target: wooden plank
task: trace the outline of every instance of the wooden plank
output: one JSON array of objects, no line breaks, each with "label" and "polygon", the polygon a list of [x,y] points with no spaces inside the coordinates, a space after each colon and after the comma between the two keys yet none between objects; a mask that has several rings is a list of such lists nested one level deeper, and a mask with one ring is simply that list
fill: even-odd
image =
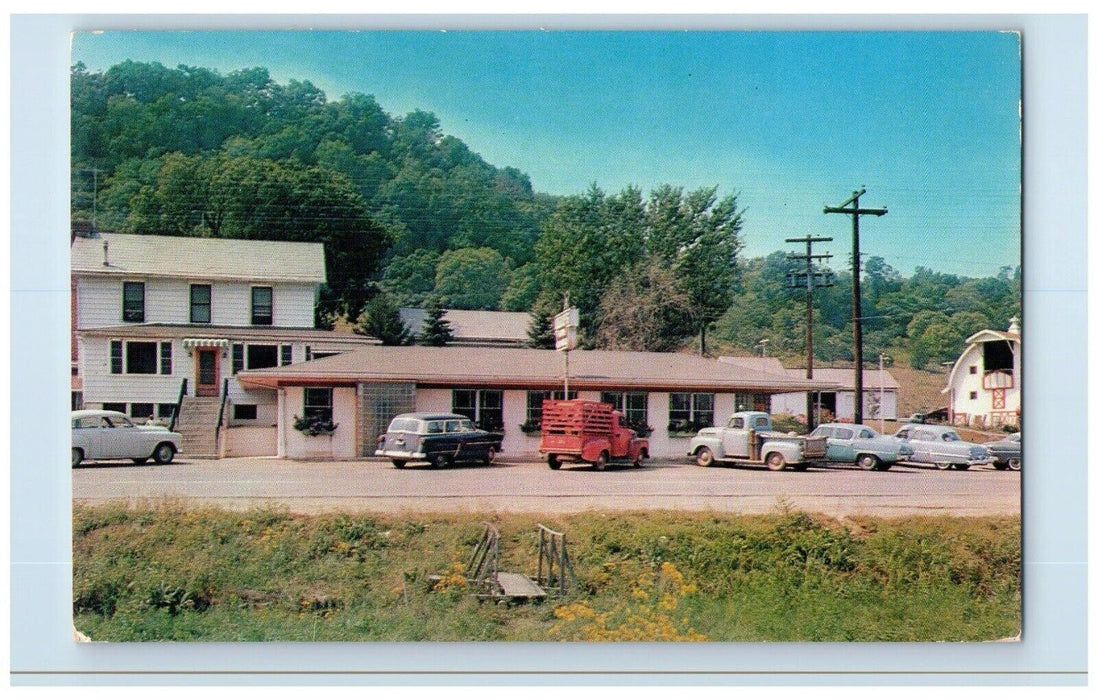
[{"label": "wooden plank", "polygon": [[543,598],[547,595],[542,588],[526,576],[519,573],[497,572],[497,580],[505,597],[520,598]]}]

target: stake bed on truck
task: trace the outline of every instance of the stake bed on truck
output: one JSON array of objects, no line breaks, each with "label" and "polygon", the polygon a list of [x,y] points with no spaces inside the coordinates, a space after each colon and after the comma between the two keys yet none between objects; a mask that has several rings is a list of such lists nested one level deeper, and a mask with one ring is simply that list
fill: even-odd
[{"label": "stake bed on truck", "polygon": [[826,437],[804,437],[772,431],[770,416],[765,412],[746,411],[735,413],[724,427],[704,428],[690,441],[688,455],[693,456],[699,466],[708,467],[719,461],[736,464],[763,465],[772,470],[782,470],[788,465],[795,470],[804,470],[812,463],[825,462],[827,447]]},{"label": "stake bed on truck", "polygon": [[542,405],[541,440],[539,452],[546,456],[550,469],[559,469],[563,462],[588,462],[601,472],[614,460],[630,461],[635,467],[649,457],[649,444],[647,439],[637,437],[636,432],[628,428],[623,415],[609,404],[586,400],[573,399],[569,400],[545,400]]}]

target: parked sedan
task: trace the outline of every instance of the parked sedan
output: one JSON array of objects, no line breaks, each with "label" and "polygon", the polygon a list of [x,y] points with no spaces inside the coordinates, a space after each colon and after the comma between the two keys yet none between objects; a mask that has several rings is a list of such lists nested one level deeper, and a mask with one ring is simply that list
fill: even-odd
[{"label": "parked sedan", "polygon": [[826,423],[819,426],[811,433],[811,437],[825,437],[827,441],[827,461],[853,463],[866,470],[888,470],[894,463],[911,458],[914,450],[908,445],[894,437],[880,435],[869,426],[858,424]]},{"label": "parked sedan", "polygon": [[1008,469],[1016,471],[1021,470],[1021,432],[1010,435],[1001,440],[985,443],[984,447],[988,450],[996,469],[1003,470]]},{"label": "parked sedan", "polygon": [[951,468],[966,470],[972,465],[992,463],[986,447],[973,443],[963,441],[955,430],[948,426],[917,424],[909,424],[900,428],[894,436],[903,441],[912,448],[913,454],[909,461],[934,465],[943,470]]},{"label": "parked sedan", "polygon": [[136,426],[124,413],[101,410],[80,410],[71,412],[72,468],[76,467],[82,462],[88,460],[130,459],[136,464],[143,464],[152,458],[157,464],[170,464],[182,443],[182,436],[162,426]]},{"label": "parked sedan", "polygon": [[411,461],[425,461],[438,469],[459,462],[478,462],[490,465],[501,450],[502,435],[478,429],[470,419],[462,415],[439,413],[409,413],[399,415],[393,419],[386,433],[380,436],[375,455],[389,458],[396,468],[402,468]]}]

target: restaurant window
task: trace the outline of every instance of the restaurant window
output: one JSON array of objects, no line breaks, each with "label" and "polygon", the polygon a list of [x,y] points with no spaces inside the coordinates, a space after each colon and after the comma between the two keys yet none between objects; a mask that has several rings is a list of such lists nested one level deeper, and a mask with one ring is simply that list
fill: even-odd
[{"label": "restaurant window", "polygon": [[[535,432],[540,430],[542,415],[542,407],[543,401],[552,399],[557,400],[565,399],[565,392],[562,390],[554,391],[527,391],[526,421],[523,425],[523,430],[527,432]],[[567,399],[575,399],[577,395],[575,391],[569,391],[567,395]]]},{"label": "restaurant window", "polygon": [[333,390],[329,387],[304,387],[303,408],[304,417],[315,421],[328,422],[332,421],[333,409]]},{"label": "restaurant window", "polygon": [[714,420],[714,408],[715,395],[711,393],[670,393],[669,420],[668,432],[679,433],[694,432],[705,427],[712,427]]},{"label": "restaurant window", "polygon": [[143,282],[123,282],[123,321],[133,323],[141,323],[145,321],[145,286]]},{"label": "restaurant window", "polygon": [[634,429],[648,429],[648,394],[643,392],[602,392],[601,401],[610,404],[624,415],[630,427]]},{"label": "restaurant window", "polygon": [[292,345],[281,345],[280,349],[279,366],[283,366],[292,364]]},{"label": "restaurant window", "polygon": [[211,323],[212,317],[212,294],[211,285],[205,284],[192,284],[190,287],[190,322],[207,324]]},{"label": "restaurant window", "polygon": [[234,375],[246,368],[244,362],[245,360],[244,349],[245,347],[243,343],[234,343],[232,347],[232,372]]},{"label": "restaurant window", "polygon": [[497,390],[454,390],[452,394],[452,412],[457,414],[464,415],[474,421],[477,426],[484,430],[497,431],[504,429],[502,391]]}]

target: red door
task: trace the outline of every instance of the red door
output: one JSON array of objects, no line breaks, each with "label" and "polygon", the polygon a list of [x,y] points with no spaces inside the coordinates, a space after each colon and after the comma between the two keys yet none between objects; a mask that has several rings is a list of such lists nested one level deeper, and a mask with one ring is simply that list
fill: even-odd
[{"label": "red door", "polygon": [[219,376],[220,350],[216,348],[196,348],[195,352],[196,390],[196,396],[219,396]]}]

